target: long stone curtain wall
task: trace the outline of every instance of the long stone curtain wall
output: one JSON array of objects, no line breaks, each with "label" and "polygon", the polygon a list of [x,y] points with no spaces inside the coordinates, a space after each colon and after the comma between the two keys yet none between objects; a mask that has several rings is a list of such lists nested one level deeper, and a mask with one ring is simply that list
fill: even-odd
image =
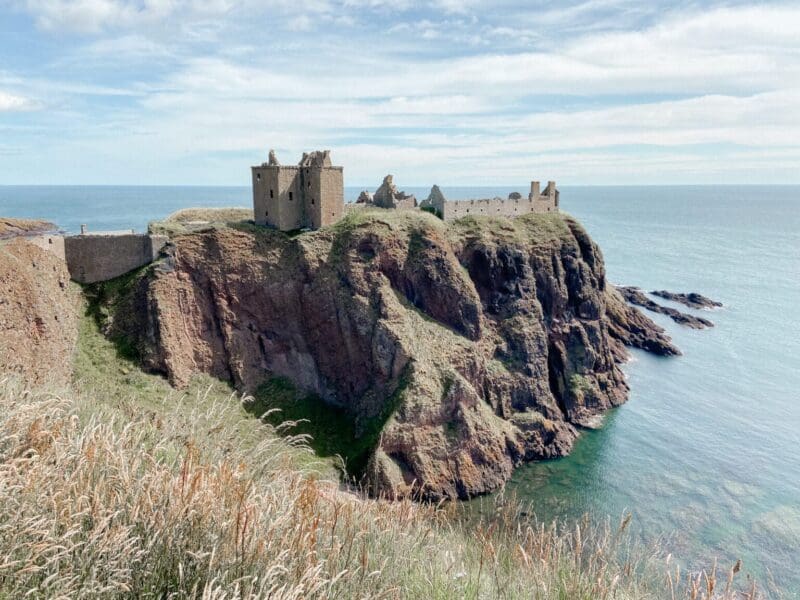
[{"label": "long stone curtain wall", "polygon": [[439,205],[442,218],[447,221],[467,216],[498,216],[511,218],[529,213],[538,213],[557,212],[557,207],[545,198],[532,200],[526,198],[520,199],[502,199],[504,198],[446,201]]}]

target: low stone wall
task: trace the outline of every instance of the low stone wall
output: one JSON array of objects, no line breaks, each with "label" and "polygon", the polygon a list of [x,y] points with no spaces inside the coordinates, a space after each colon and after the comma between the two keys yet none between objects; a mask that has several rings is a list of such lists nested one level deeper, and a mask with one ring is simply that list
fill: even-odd
[{"label": "low stone wall", "polygon": [[138,234],[112,235],[96,234],[72,236],[64,239],[65,257],[71,278],[75,281],[86,284],[109,280],[145,265],[155,260],[168,241],[166,236]]}]

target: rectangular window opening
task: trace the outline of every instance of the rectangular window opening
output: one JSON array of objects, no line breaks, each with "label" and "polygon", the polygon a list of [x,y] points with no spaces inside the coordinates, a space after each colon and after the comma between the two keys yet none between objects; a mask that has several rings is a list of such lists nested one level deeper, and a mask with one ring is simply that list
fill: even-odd
[{"label": "rectangular window opening", "polygon": [[293,194],[290,190],[289,195],[289,201],[292,201],[293,199]]},{"label": "rectangular window opening", "polygon": [[273,189],[270,189],[270,197],[271,199],[274,198],[274,193]]}]

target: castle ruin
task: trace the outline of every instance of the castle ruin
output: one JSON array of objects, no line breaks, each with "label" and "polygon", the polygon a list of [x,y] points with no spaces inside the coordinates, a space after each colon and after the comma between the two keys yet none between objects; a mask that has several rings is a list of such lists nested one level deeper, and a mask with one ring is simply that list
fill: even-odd
[{"label": "castle ruin", "polygon": [[372,204],[379,207],[385,208],[404,209],[404,210],[417,208],[417,201],[415,197],[399,190],[393,181],[393,177],[390,173],[384,179],[381,185],[372,196]]},{"label": "castle ruin", "polygon": [[298,165],[280,165],[274,152],[270,150],[268,162],[252,167],[254,210],[256,224],[272,226],[282,231],[289,231],[307,228],[315,229],[336,223],[344,214],[343,167],[331,165],[330,150],[304,153]]},{"label": "castle ruin", "polygon": [[[252,167],[254,210],[256,224],[270,226],[283,231],[314,229],[334,224],[345,215],[343,176],[343,167],[331,165],[330,150],[305,153],[298,165],[281,165],[271,149],[268,162]],[[559,212],[559,194],[554,181],[549,181],[543,192],[540,188],[540,182],[533,180],[527,198],[516,192],[509,194],[508,198],[494,198],[463,200],[447,200],[438,186],[434,185],[428,198],[419,204],[414,196],[398,190],[391,175],[387,175],[374,194],[363,191],[355,204],[348,205],[347,209],[370,207],[409,210],[427,210],[448,221],[467,216],[497,216],[511,218],[530,213]]]},{"label": "castle ruin", "polygon": [[527,198],[523,198],[521,194],[514,192],[506,199],[498,197],[483,199],[459,200],[447,200],[442,193],[438,186],[434,185],[428,198],[422,202],[421,207],[431,209],[443,220],[448,221],[471,215],[476,216],[500,216],[510,218],[529,213],[538,213],[559,212],[559,194],[554,181],[549,181],[544,191],[540,192],[540,182],[532,180],[530,191]]}]

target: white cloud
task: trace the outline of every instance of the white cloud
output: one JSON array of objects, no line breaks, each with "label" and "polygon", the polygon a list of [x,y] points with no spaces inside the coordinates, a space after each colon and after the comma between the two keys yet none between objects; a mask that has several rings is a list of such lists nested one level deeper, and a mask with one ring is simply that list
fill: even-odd
[{"label": "white cloud", "polygon": [[22,111],[36,109],[38,104],[27,98],[17,95],[1,91],[0,92],[0,112]]},{"label": "white cloud", "polygon": [[[644,29],[561,35],[550,30],[553,24],[615,8],[619,0],[590,0],[571,9],[551,9],[542,28],[527,26],[524,20],[489,21],[454,15],[408,14],[406,21],[386,20],[378,27],[366,25],[371,11],[404,11],[411,5],[371,0],[314,0],[299,12],[289,0],[247,4],[278,18],[274,35],[255,37],[220,29],[219,35],[179,40],[147,34],[143,23],[163,15],[206,15],[231,10],[226,1],[170,0],[76,0],[27,0],[37,8],[41,26],[82,28],[91,32],[131,26],[133,32],[114,31],[78,48],[63,64],[95,66],[102,58],[134,66],[137,77],[149,60],[158,65],[158,76],[103,87],[96,79],[55,81],[0,79],[0,84],[26,96],[56,98],[65,111],[80,112],[69,101],[97,93],[112,107],[99,114],[51,115],[60,128],[75,125],[49,148],[68,156],[79,144],[107,163],[159,156],[163,165],[184,165],[188,174],[193,159],[230,153],[229,172],[239,174],[243,152],[259,160],[266,146],[276,146],[288,161],[310,147],[331,147],[347,169],[348,182],[368,182],[392,169],[405,174],[410,184],[429,181],[524,180],[535,166],[538,176],[589,182],[611,171],[630,181],[700,172],[751,175],[754,169],[800,173],[800,44],[792,26],[800,21],[800,7],[787,5],[716,9],[666,16]],[[339,18],[360,26],[344,33],[330,24]],[[492,48],[480,52],[470,39]],[[280,25],[294,31],[281,39]],[[226,18],[225,27],[245,27]],[[67,3],[77,12],[58,12]],[[180,169],[169,174],[179,184]]]},{"label": "white cloud", "polygon": [[295,17],[289,20],[287,24],[287,29],[291,31],[298,32],[302,32],[309,31],[313,28],[313,24],[311,20],[308,15],[304,14]]},{"label": "white cloud", "polygon": [[122,29],[133,28],[157,23],[177,13],[183,18],[223,14],[232,8],[232,0],[25,0],[25,9],[34,16],[39,27],[46,30],[65,30],[90,33],[96,33],[106,29]]}]

